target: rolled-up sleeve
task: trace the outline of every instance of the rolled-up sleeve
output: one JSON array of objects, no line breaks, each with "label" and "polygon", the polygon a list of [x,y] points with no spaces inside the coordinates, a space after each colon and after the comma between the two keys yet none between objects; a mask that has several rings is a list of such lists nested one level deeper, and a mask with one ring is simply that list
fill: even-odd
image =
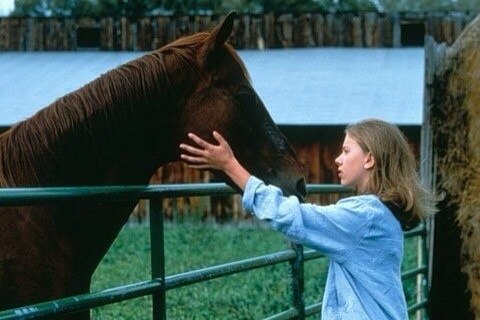
[{"label": "rolled-up sleeve", "polygon": [[267,221],[274,229],[283,233],[293,241],[310,247],[339,262],[344,261],[366,235],[371,222],[371,216],[365,207],[365,203],[369,200],[368,196],[361,199],[356,199],[362,197],[354,197],[342,200],[335,205],[321,206],[305,203],[300,203],[296,196],[285,197],[280,189],[274,186],[266,185],[253,175],[247,182],[242,201],[244,208],[255,215],[259,219]]}]

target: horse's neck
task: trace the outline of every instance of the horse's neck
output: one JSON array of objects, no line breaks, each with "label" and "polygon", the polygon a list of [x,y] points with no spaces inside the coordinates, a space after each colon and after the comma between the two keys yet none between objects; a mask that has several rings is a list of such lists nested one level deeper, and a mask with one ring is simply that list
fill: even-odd
[{"label": "horse's neck", "polygon": [[[127,83],[125,87],[115,86],[101,78],[83,88],[60,99],[31,118],[21,123],[0,137],[0,184],[7,186],[73,186],[88,185],[147,184],[156,167],[177,158],[178,150],[175,134],[177,123],[177,115],[173,105],[162,91],[161,84],[150,87],[141,81]],[[48,212],[58,229],[58,242],[66,241],[72,245],[72,254],[84,264],[86,269],[93,270],[116,236],[135,205],[135,200],[122,202],[106,203],[75,203],[57,206]]]},{"label": "horse's neck", "polygon": [[[166,112],[167,103],[161,93],[145,91],[144,83],[128,83],[128,88],[115,87],[112,91],[105,87],[110,83],[103,81],[97,80],[83,88],[60,99],[35,116],[21,124],[10,133],[10,137],[5,137],[9,144],[8,149],[9,157],[16,162],[10,164],[17,172],[16,185],[91,185],[114,184],[140,184],[147,183],[156,166],[161,165],[175,158],[176,143],[169,140],[176,116],[171,112]],[[88,101],[89,105],[94,105],[96,109],[82,106],[82,101]],[[152,115],[152,110],[163,110],[163,118],[158,118],[160,111]],[[133,93],[144,89],[141,94],[125,94],[127,90]],[[156,119],[162,123],[155,123]]]}]

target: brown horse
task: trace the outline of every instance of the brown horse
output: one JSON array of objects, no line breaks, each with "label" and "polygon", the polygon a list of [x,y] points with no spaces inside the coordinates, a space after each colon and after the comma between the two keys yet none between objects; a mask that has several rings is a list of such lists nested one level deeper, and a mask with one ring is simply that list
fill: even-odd
[{"label": "brown horse", "polygon": [[[211,141],[211,131],[218,130],[230,141],[235,153],[250,171],[268,182],[279,186],[288,194],[305,195],[305,185],[302,170],[287,140],[279,131],[252,87],[245,67],[233,49],[226,41],[230,36],[235,17],[232,12],[210,33],[200,33],[180,39],[153,52],[110,71],[80,89],[60,98],[30,118],[18,124],[0,136],[0,187],[122,185],[146,185],[156,168],[179,158],[179,142],[188,141],[186,134],[193,131]],[[136,205],[134,200],[113,203],[83,203],[0,208],[0,310],[88,292],[92,274]],[[89,319],[87,311],[63,317],[70,319]]]}]

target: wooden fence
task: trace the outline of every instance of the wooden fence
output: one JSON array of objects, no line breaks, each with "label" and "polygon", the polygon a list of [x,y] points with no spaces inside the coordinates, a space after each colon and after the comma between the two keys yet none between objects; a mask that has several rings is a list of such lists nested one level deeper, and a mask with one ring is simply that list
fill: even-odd
[{"label": "wooden fence", "polygon": [[[424,34],[431,35],[439,42],[452,43],[464,28],[476,14],[472,12],[438,12],[385,14],[374,12],[349,12],[345,13],[323,13],[242,15],[237,19],[231,41],[237,49],[251,49],[328,46],[381,47],[423,46]],[[210,29],[218,22],[220,16],[153,16],[138,18],[116,17],[88,18],[18,18],[12,17],[0,18],[0,51],[80,50],[85,49],[115,50],[130,51],[143,50],[148,51],[153,50],[183,35]]]}]

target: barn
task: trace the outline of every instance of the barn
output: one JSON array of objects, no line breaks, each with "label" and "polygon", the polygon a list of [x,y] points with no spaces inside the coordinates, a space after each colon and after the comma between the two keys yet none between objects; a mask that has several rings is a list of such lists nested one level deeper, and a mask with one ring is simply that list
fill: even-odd
[{"label": "barn", "polygon": [[[348,123],[371,117],[378,118],[397,124],[405,134],[418,153],[422,120],[424,73],[424,49],[412,47],[396,48],[345,48],[324,47],[320,48],[300,48],[263,50],[240,50],[239,53],[249,70],[253,84],[277,124],[289,139],[305,166],[308,183],[331,183],[337,181],[334,159],[343,138],[343,130]],[[92,80],[108,70],[139,56],[145,52],[70,51],[66,52],[0,52],[0,126],[4,129],[30,116],[56,99]],[[211,178],[191,170],[179,162],[159,170],[152,178],[152,183],[165,182],[170,183],[207,181]]]}]

